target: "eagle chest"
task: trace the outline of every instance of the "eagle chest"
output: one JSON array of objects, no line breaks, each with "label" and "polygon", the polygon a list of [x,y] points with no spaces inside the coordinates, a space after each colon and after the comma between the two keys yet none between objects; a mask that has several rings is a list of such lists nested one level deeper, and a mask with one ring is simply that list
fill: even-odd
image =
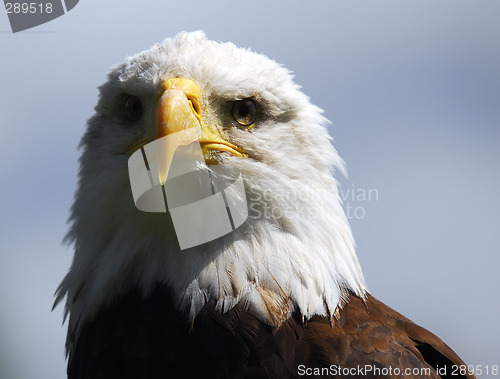
[{"label": "eagle chest", "polygon": [[168,288],[164,286],[158,286],[148,298],[143,298],[138,291],[131,291],[114,304],[103,310],[84,326],[75,347],[70,355],[68,371],[69,378],[191,378],[224,377],[233,378],[244,377],[291,376],[296,369],[295,354],[303,334],[303,326],[294,319],[290,320],[277,330],[263,323],[237,306],[222,315],[212,307],[207,305],[200,311],[191,326],[181,312],[176,310]]}]

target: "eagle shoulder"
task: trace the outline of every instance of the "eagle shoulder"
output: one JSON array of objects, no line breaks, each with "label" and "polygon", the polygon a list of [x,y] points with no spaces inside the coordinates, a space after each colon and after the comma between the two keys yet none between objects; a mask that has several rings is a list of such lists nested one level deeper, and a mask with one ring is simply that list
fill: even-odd
[{"label": "eagle shoulder", "polygon": [[[466,365],[455,352],[436,336],[389,307],[368,293],[365,300],[351,294],[342,308],[338,311],[333,327],[326,317],[315,316],[307,324],[302,338],[297,347],[296,366],[304,368],[326,367],[335,366],[331,373],[338,373],[340,369],[352,369],[343,371],[342,377],[347,373],[362,373],[363,377],[396,378],[417,377],[410,371],[405,375],[405,369],[425,373],[425,376],[439,378],[438,372],[445,377],[450,376],[455,366]],[[473,376],[466,375],[457,377],[473,378]],[[356,371],[361,368],[365,371]],[[396,368],[402,371],[395,372]]]}]

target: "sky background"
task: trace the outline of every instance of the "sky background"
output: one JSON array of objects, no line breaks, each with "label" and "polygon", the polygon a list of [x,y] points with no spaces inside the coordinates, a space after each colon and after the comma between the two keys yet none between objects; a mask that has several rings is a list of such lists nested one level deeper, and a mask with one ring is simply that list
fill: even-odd
[{"label": "sky background", "polygon": [[64,344],[66,325],[62,325],[62,306],[51,312],[53,294],[72,261],[72,248],[61,244],[77,178],[78,143],[97,98],[97,86],[103,82],[110,66],[183,30],[204,30],[210,39],[226,41],[264,53],[294,71],[296,81],[332,122],[335,146],[348,165],[348,178],[339,177],[357,246],[357,251],[371,294],[439,336],[470,365],[500,365],[499,289],[500,285],[499,223],[500,205],[500,2],[492,0],[352,1],[281,1],[236,2],[232,1],[110,1],[84,0],[64,16],[28,31],[11,34],[6,13],[0,12],[0,208],[0,379],[65,378]]}]

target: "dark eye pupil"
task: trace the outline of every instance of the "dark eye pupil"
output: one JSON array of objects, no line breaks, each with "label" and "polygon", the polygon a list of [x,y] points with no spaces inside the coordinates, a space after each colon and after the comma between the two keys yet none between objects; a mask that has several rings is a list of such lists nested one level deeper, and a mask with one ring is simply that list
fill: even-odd
[{"label": "dark eye pupil", "polygon": [[246,100],[235,101],[233,108],[233,117],[240,125],[245,126],[250,126],[255,123],[257,116],[257,110],[256,105],[254,101],[250,99],[244,99]]},{"label": "dark eye pupil", "polygon": [[125,106],[125,113],[127,118],[131,121],[138,121],[140,118],[142,114],[142,105],[138,97],[134,96],[130,96],[126,99]]},{"label": "dark eye pupil", "polygon": [[248,100],[242,103],[239,108],[239,113],[242,118],[246,118],[249,115],[250,111],[250,105]]}]

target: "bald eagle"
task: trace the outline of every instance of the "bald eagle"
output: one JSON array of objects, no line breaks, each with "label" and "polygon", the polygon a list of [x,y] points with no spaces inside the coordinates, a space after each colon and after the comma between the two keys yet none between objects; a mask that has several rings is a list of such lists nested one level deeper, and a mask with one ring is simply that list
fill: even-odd
[{"label": "bald eagle", "polygon": [[[343,162],[332,145],[322,113],[295,84],[289,71],[269,58],[232,44],[209,41],[202,32],[182,33],[124,61],[111,69],[81,143],[79,182],[72,209],[67,240],[74,244],[75,252],[71,267],[57,291],[56,304],[66,297],[65,317],[69,316],[67,340],[68,378],[191,378],[226,377],[284,378],[304,376],[435,377],[451,375],[453,370],[464,378],[473,376],[456,369],[465,363],[440,339],[374,298],[368,291],[355,251],[353,238],[339,198],[334,172],[343,170]],[[198,188],[204,174],[214,175],[218,167],[227,167],[238,175],[207,195]],[[189,164],[196,177],[172,185],[167,178],[174,164]],[[225,222],[217,207],[203,207],[201,201],[207,199],[223,200],[231,227],[208,239],[211,232]],[[139,198],[150,190],[155,209],[141,209]],[[145,173],[151,178],[151,185],[137,191],[137,177]],[[193,145],[202,161],[176,152]],[[192,199],[175,208],[173,199],[189,192]],[[131,157],[137,157],[142,169],[137,171]],[[173,145],[158,143],[167,139],[174,140]],[[235,186],[237,176],[243,186]]]}]

